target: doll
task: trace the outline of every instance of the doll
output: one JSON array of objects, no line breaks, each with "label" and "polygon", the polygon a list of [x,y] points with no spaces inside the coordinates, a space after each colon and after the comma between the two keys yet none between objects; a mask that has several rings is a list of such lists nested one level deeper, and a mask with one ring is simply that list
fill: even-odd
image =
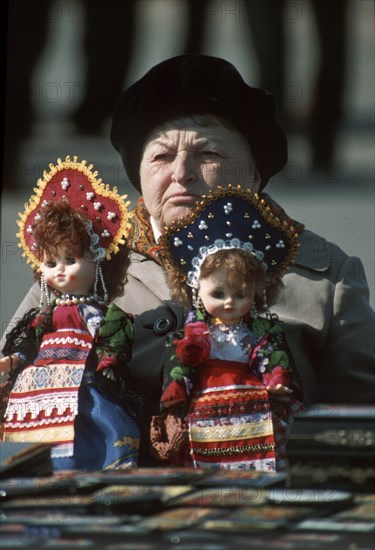
[{"label": "doll", "polygon": [[2,401],[6,407],[2,429],[4,441],[52,443],[51,456],[54,469],[83,469],[94,470],[129,467],[136,465],[139,442],[139,430],[133,418],[136,405],[127,399],[132,383],[127,367],[131,358],[133,337],[133,318],[113,304],[108,307],[113,298],[123,293],[129,256],[126,240],[128,228],[128,201],[97,179],[90,166],[67,157],[64,162],[59,159],[57,165],[50,164],[50,173],[45,172],[18,223],[20,228],[18,235],[24,254],[35,269],[35,276],[40,282],[41,294],[40,307],[29,311],[9,333],[0,362],[1,372],[9,374],[7,398]]},{"label": "doll", "polygon": [[288,424],[292,415],[300,410],[302,396],[300,379],[286,343],[283,324],[268,308],[276,301],[282,283],[280,278],[298,251],[298,232],[289,218],[280,219],[274,212],[271,205],[249,191],[230,187],[208,195],[188,218],[166,229],[162,242],[169,273],[168,280],[173,300],[190,309],[184,330],[170,336],[167,348],[160,416],[153,418],[151,436],[154,453],[158,458],[176,464],[207,468],[240,469],[267,471],[281,471],[286,469],[285,447]]}]

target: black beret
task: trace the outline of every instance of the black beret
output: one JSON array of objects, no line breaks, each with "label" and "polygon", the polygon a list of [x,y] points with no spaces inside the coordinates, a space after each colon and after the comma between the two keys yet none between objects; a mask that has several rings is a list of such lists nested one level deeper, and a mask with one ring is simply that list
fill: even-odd
[{"label": "black beret", "polygon": [[140,79],[123,92],[114,111],[111,133],[111,141],[116,150],[121,154],[126,172],[134,187],[140,191],[139,169],[146,140],[152,131],[161,124],[180,116],[196,114],[212,114],[222,116],[233,125],[248,141],[256,163],[261,174],[263,188],[270,177],[283,168],[287,160],[287,144],[285,136],[275,120],[275,102],[272,96],[263,90],[247,85],[235,67],[224,59],[198,54],[189,54],[171,58],[160,63],[152,68]]}]

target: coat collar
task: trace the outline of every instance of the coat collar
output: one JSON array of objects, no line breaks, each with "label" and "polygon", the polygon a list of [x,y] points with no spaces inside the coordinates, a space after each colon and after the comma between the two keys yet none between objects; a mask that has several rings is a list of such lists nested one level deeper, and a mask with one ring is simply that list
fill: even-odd
[{"label": "coat collar", "polygon": [[330,266],[329,256],[329,248],[330,244],[323,238],[310,231],[305,229],[300,235],[300,246],[298,255],[294,261],[294,265],[303,267],[318,272],[323,272],[328,270]]}]

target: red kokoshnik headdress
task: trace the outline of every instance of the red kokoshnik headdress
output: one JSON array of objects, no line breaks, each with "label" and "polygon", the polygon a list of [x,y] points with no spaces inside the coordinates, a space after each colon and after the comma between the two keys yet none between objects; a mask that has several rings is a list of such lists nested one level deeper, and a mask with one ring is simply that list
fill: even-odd
[{"label": "red kokoshnik headdress", "polygon": [[[47,204],[54,203],[65,198],[77,212],[82,214],[90,240],[90,250],[96,267],[93,294],[85,299],[81,297],[81,301],[95,301],[99,303],[107,303],[109,298],[102,272],[101,263],[104,259],[109,259],[119,251],[119,245],[125,244],[129,234],[128,209],[131,201],[126,201],[127,195],[119,195],[115,186],[111,191],[109,184],[103,184],[101,179],[97,179],[98,171],[92,172],[93,164],[87,165],[85,160],[79,161],[75,155],[72,161],[68,155],[65,161],[58,159],[56,165],[49,164],[50,172],[44,171],[43,178],[39,179],[30,200],[25,206],[25,211],[19,214],[20,218],[17,222],[20,229],[16,236],[20,239],[19,246],[23,248],[23,255],[32,266],[40,271],[41,262],[38,256],[37,245],[34,236],[34,228],[42,218],[42,210]],[[47,307],[49,303],[49,294],[47,285],[42,271],[40,280],[41,288],[40,308],[46,299]],[[67,305],[78,298],[67,296],[58,299],[58,304]],[[99,295],[98,291],[99,283],[101,284],[103,295]]]},{"label": "red kokoshnik headdress", "polygon": [[119,195],[115,186],[111,191],[109,184],[103,184],[101,179],[97,179],[98,172],[92,172],[93,164],[87,165],[87,161],[83,160],[79,162],[75,155],[72,161],[68,155],[64,162],[58,157],[56,165],[49,164],[50,172],[44,171],[43,178],[39,179],[33,195],[25,205],[25,211],[19,214],[20,219],[16,221],[20,229],[16,236],[20,239],[19,247],[23,248],[22,254],[33,267],[39,268],[41,263],[37,256],[36,244],[33,234],[33,228],[38,222],[41,210],[49,202],[55,202],[64,197],[68,199],[72,206],[90,220],[88,224],[88,233],[90,237],[90,247],[95,263],[100,263],[104,258],[108,259],[119,251],[119,245],[125,243],[129,233],[128,214],[128,207],[131,201],[126,201],[127,195]]}]

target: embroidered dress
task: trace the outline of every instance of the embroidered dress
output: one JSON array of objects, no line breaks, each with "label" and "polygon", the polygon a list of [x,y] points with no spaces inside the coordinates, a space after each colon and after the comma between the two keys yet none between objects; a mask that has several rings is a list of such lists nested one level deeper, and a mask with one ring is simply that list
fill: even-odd
[{"label": "embroidered dress", "polygon": [[188,413],[189,434],[191,457],[196,467],[263,470],[276,471],[274,433],[268,393],[260,381],[248,368],[248,358],[254,336],[246,326],[242,325],[234,336],[228,339],[220,326],[211,326],[211,352],[209,358],[198,372],[195,380]]},{"label": "embroidered dress", "polygon": [[[99,365],[114,366],[126,357],[130,360],[133,331],[131,318],[115,306],[110,306],[104,322],[104,311],[97,306],[80,304],[53,307],[49,317],[43,314],[36,317],[32,324],[35,334],[42,332],[38,354],[31,364],[26,364],[17,377],[9,396],[5,417],[4,441],[40,441],[56,443],[51,453],[55,469],[81,468],[96,469],[132,466],[136,465],[139,440],[139,431],[133,419],[120,404],[120,394],[101,373],[96,373],[93,367],[99,360]],[[114,349],[119,343],[123,344],[121,349]]]},{"label": "embroidered dress", "polygon": [[[282,322],[259,318],[248,325],[243,323],[234,330],[225,325],[209,326],[201,322],[192,323],[202,330],[210,344],[209,355],[204,351],[199,363],[195,350],[192,354],[196,363],[188,366],[187,356],[197,341],[195,333],[192,339],[187,324],[184,332],[172,335],[167,355],[162,406],[166,412],[171,403],[185,402],[187,406],[185,419],[188,427],[188,451],[191,457],[184,459],[186,464],[192,461],[195,467],[223,469],[239,469],[269,471],[283,471],[286,467],[285,447],[287,427],[291,416],[301,409],[299,380],[295,371],[292,359],[286,347]],[[264,387],[270,383],[274,385],[281,383],[294,389],[293,396],[273,397]],[[183,356],[184,362],[179,362]]]}]

